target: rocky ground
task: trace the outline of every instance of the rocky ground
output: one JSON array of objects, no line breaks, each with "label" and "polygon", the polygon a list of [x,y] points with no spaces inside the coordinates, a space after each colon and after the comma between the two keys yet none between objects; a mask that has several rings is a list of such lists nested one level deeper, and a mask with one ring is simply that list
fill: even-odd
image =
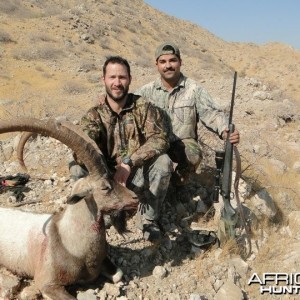
[{"label": "rocky ground", "polygon": [[[247,282],[254,272],[275,271],[273,264],[279,257],[282,261],[280,272],[298,270],[299,262],[298,248],[300,243],[298,239],[300,226],[299,219],[299,210],[289,215],[287,224],[275,219],[279,217],[279,208],[265,188],[257,191],[250,182],[241,179],[239,190],[247,220],[252,228],[251,242],[252,248],[248,258],[245,254],[249,249],[244,231],[240,231],[240,246],[232,242],[228,242],[221,247],[216,243],[207,247],[199,244],[199,233],[218,232],[220,204],[209,207],[213,172],[206,170],[193,177],[187,193],[180,197],[174,188],[170,187],[164,206],[160,223],[164,233],[164,238],[160,244],[154,245],[144,240],[141,233],[135,225],[135,215],[131,215],[128,221],[128,233],[124,236],[119,235],[113,227],[107,228],[107,240],[110,245],[109,256],[124,272],[123,280],[115,285],[102,276],[91,285],[69,287],[69,291],[79,299],[191,299],[260,299],[259,289],[258,285],[248,286]],[[12,207],[32,211],[53,213],[65,207],[67,198],[74,183],[69,177],[67,163],[71,156],[71,150],[52,138],[38,137],[27,142],[25,154],[25,161],[31,178],[20,195],[10,191],[3,192],[0,196],[1,206]],[[2,141],[0,172],[1,176],[23,172],[17,162],[14,150],[18,142],[19,136]],[[0,276],[2,287],[0,296],[4,299],[15,299],[25,286],[32,284],[32,280],[25,280],[9,273],[3,268]],[[265,299],[294,299],[294,295],[282,296],[266,295]],[[280,245],[272,246],[274,238],[286,243],[284,252]],[[262,260],[266,266],[265,258],[268,260],[269,269],[259,268]],[[295,205],[291,199],[284,199],[284,206]],[[213,160],[208,151],[207,166]]]},{"label": "rocky ground", "polygon": [[[272,299],[276,300],[297,299],[298,294],[260,294],[259,284],[248,285],[249,279],[255,273],[261,275],[268,272],[299,273],[300,150],[299,63],[299,51],[280,44],[259,45],[227,42],[194,24],[168,16],[150,7],[140,0],[117,0],[81,1],[77,0],[59,1],[8,0],[0,2],[0,119],[12,119],[24,116],[43,118],[65,116],[74,122],[95,102],[104,89],[100,81],[102,63],[107,55],[116,54],[126,57],[131,64],[133,79],[131,87],[132,91],[157,77],[153,58],[154,48],[164,40],[174,41],[181,47],[183,62],[182,71],[203,85],[224,109],[228,109],[232,91],[233,69],[238,71],[234,116],[234,122],[241,134],[239,149],[242,161],[242,176],[239,186],[240,195],[248,222],[251,226],[251,252],[249,257],[245,257],[244,253],[235,243],[227,243],[221,247],[215,244],[209,249],[203,249],[196,243],[193,234],[201,230],[217,232],[219,225],[220,204],[209,211],[207,205],[212,186],[212,170],[214,166],[214,151],[223,147],[219,139],[199,125],[200,142],[205,152],[204,161],[183,199],[170,187],[160,223],[166,235],[160,245],[153,245],[143,240],[141,233],[136,228],[134,214],[128,221],[129,232],[123,239],[112,227],[107,230],[107,239],[110,245],[110,256],[124,271],[123,281],[115,285],[102,277],[91,285],[70,287],[70,291],[79,299],[209,299]],[[69,178],[67,166],[71,151],[59,142],[45,137],[37,137],[26,145],[25,160],[30,178],[23,193],[17,194],[7,191],[0,193],[0,205],[33,211],[52,213],[64,208],[73,183]],[[15,149],[18,138],[6,134],[1,136],[0,151],[0,177],[24,171],[18,166]],[[32,284],[32,280],[24,280],[1,268],[0,285],[0,299],[16,298],[24,286]],[[240,242],[246,241],[242,230]]]},{"label": "rocky ground", "polygon": [[[161,244],[154,245],[144,240],[140,231],[136,228],[134,214],[128,221],[128,233],[123,237],[111,226],[107,231],[107,239],[110,245],[110,255],[115,264],[121,267],[124,272],[124,277],[121,283],[113,284],[101,277],[94,285],[71,287],[71,291],[80,299],[212,299],[226,279],[228,270],[227,264],[215,264],[215,259],[222,257],[222,250],[215,244],[206,252],[207,247],[200,247],[196,245],[197,239],[192,239],[192,233],[196,230],[216,230],[216,225],[213,219],[213,212],[207,212],[206,202],[208,195],[208,191],[201,183],[194,181],[191,186],[190,195],[179,201],[171,188],[165,203],[160,224],[165,234]],[[65,206],[65,200],[73,184],[68,175],[62,162],[70,155],[70,151],[64,146],[51,139],[45,138],[38,138],[29,144],[26,161],[27,165],[35,166],[30,173],[35,173],[27,185],[28,190],[24,191],[24,199],[19,198],[11,191],[3,193],[0,198],[2,206],[19,206],[23,209],[41,212],[51,212],[56,211]],[[7,289],[1,291],[3,296],[11,297],[10,291],[15,290],[20,291],[19,285],[24,286],[25,282],[17,279],[12,283],[6,278],[9,283]],[[2,174],[16,172],[18,168],[17,163],[13,161],[3,164]],[[44,171],[45,156],[48,162],[61,168],[58,172],[48,174]],[[236,257],[234,261],[238,264],[243,263],[244,273],[246,273],[246,265],[241,258]],[[201,266],[204,261],[209,262],[209,270]],[[244,292],[236,286],[237,294],[241,296]]]}]

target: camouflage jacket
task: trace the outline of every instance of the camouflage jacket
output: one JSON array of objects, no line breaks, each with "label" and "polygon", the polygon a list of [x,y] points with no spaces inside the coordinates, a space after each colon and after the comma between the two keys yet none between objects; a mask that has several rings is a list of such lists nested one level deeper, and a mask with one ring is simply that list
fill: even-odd
[{"label": "camouflage jacket", "polygon": [[107,101],[103,104],[91,108],[81,119],[81,126],[84,132],[96,142],[106,159],[108,166],[112,168],[121,162],[123,158],[130,157],[134,166],[141,166],[149,159],[155,156],[166,152],[169,147],[167,136],[159,109],[149,102],[133,94],[128,94],[127,103],[119,114],[115,113],[110,107]]},{"label": "camouflage jacket", "polygon": [[216,133],[220,136],[225,128],[228,127],[228,120],[225,114],[204,88],[203,88],[195,81],[182,75],[176,87],[170,92],[162,85],[160,77],[152,82],[145,85],[136,91],[135,93],[152,102],[157,106],[165,111],[169,118],[171,128],[170,129],[175,134],[170,136],[170,142],[173,142],[174,140],[190,138],[197,139],[197,123],[199,120],[207,127]]}]

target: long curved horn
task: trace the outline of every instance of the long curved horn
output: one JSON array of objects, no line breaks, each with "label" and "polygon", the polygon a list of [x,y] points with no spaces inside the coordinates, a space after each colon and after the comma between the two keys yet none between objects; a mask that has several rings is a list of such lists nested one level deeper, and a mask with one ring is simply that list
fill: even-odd
[{"label": "long curved horn", "polygon": [[16,151],[17,153],[17,158],[19,162],[19,163],[24,170],[27,171],[27,168],[24,161],[24,149],[25,145],[29,138],[36,134],[33,132],[23,132],[18,143]]},{"label": "long curved horn", "polygon": [[100,177],[109,178],[109,171],[102,154],[99,148],[94,141],[87,136],[80,128],[67,121],[60,121],[53,119],[49,119],[44,121],[33,118],[18,118],[20,119],[8,120],[4,120],[0,121],[0,134],[9,132],[22,131],[32,132],[51,137],[60,141],[66,145],[76,153],[76,154],[85,165],[90,175],[94,177]]}]

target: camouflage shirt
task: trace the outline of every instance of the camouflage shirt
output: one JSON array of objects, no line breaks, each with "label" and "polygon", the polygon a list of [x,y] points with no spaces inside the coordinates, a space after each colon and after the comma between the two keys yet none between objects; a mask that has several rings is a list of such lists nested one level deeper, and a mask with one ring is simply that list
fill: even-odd
[{"label": "camouflage shirt", "polygon": [[169,91],[162,85],[160,77],[151,83],[145,85],[136,91],[135,94],[139,95],[152,102],[157,106],[165,111],[170,121],[171,126],[170,130],[175,134],[170,137],[170,142],[173,142],[174,140],[190,138],[197,139],[197,122],[200,120],[207,127],[216,133],[221,135],[223,131],[228,125],[228,121],[224,112],[219,107],[219,106],[212,98],[205,89],[200,86],[197,82],[181,74],[180,80],[173,90]]},{"label": "camouflage shirt", "polygon": [[162,119],[160,114],[160,110],[144,99],[132,94],[128,94],[127,101],[120,114],[115,113],[110,107],[107,101],[103,104],[91,108],[81,119],[81,126],[84,132],[97,143],[107,161],[108,166],[111,168],[118,164],[126,157],[131,158],[132,162],[134,166],[141,166],[149,159],[155,156],[166,152],[169,147],[166,131],[163,127]]}]

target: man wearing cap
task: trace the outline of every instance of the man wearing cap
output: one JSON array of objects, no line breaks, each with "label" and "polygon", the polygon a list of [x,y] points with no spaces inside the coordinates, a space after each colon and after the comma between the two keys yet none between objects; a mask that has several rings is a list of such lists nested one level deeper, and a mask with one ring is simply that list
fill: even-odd
[{"label": "man wearing cap", "polygon": [[[182,62],[179,48],[173,42],[167,42],[160,45],[156,50],[155,54],[156,64],[160,77],[138,89],[135,93],[152,102],[164,111],[166,119],[168,119],[170,148],[169,155],[173,162],[178,163],[173,176],[173,181],[177,186],[185,184],[191,172],[195,172],[201,161],[202,157],[202,152],[198,144],[197,129],[197,123],[200,119],[204,125],[224,139],[228,136],[228,120],[225,114],[219,107],[206,90],[195,81],[183,75],[180,70]],[[239,133],[236,129],[229,137],[231,143],[235,144],[239,143]]]}]

